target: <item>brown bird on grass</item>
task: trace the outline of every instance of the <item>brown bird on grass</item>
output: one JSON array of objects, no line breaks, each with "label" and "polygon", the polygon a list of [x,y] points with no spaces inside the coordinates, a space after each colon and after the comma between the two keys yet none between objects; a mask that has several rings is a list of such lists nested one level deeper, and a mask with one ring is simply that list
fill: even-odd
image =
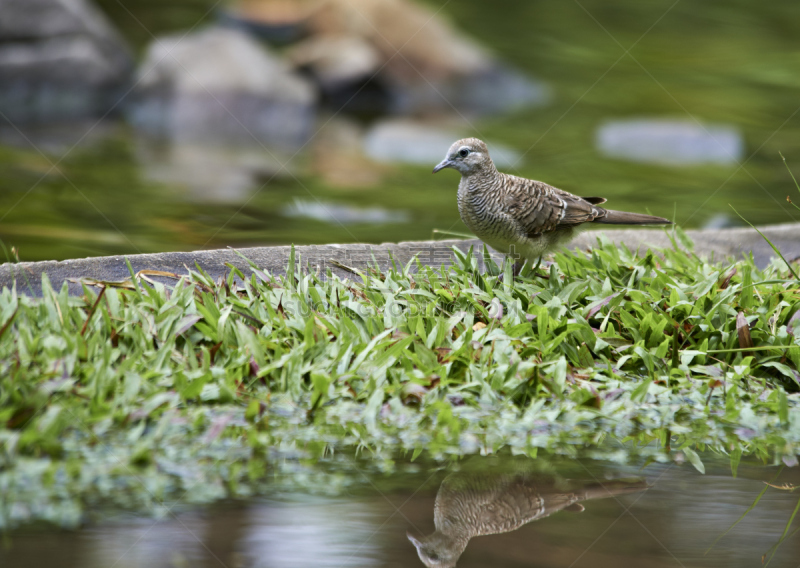
[{"label": "brown bird on grass", "polygon": [[667,219],[649,215],[611,210],[600,207],[607,199],[599,197],[580,197],[541,182],[499,172],[490,157],[486,143],[476,138],[466,138],[457,141],[451,146],[444,160],[433,169],[433,174],[445,168],[452,168],[462,173],[458,191],[458,206],[461,219],[475,235],[497,251],[507,254],[515,259],[514,273],[518,274],[524,260],[532,262],[574,237],[581,226],[588,223],[635,225],[659,225],[672,224]]}]

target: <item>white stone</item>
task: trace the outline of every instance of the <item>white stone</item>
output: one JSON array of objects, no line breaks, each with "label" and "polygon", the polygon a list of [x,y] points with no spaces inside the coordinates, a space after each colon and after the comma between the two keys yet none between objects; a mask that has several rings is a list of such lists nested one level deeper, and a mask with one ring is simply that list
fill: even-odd
[{"label": "white stone", "polygon": [[409,215],[403,211],[391,211],[377,207],[360,208],[328,202],[296,199],[294,203],[282,208],[282,215],[289,217],[297,217],[308,218],[331,223],[342,224],[376,224],[403,223],[409,221]]},{"label": "white stone", "polygon": [[646,162],[667,165],[693,165],[706,163],[719,164],[734,164],[742,159],[744,151],[744,141],[739,131],[732,126],[722,125],[705,125],[686,120],[650,119],[640,119],[613,121],[603,125],[597,130],[596,143],[598,150],[607,156],[639,162]]}]

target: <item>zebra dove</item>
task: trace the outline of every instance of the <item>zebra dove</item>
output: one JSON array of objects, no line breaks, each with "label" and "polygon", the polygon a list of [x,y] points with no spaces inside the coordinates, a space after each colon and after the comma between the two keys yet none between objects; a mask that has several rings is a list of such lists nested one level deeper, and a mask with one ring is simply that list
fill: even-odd
[{"label": "zebra dove", "polygon": [[416,548],[419,557],[428,568],[453,568],[472,537],[513,531],[532,521],[541,519],[560,511],[580,512],[584,510],[582,501],[616,496],[647,490],[649,486],[646,481],[639,479],[616,479],[600,483],[582,484],[530,474],[504,474],[486,475],[455,473],[445,478],[437,494],[434,509],[435,532],[419,539],[407,533],[408,538]]},{"label": "zebra dove", "polygon": [[[444,160],[433,169],[433,174],[445,168],[452,168],[462,173],[458,191],[458,208],[462,220],[475,235],[497,251],[518,259],[533,261],[574,237],[580,225],[588,223],[642,225],[659,225],[672,224],[667,219],[643,214],[610,210],[599,206],[607,201],[600,197],[580,197],[541,182],[498,172],[490,156],[486,144],[477,138],[466,138],[457,141],[451,146]],[[515,275],[522,263],[515,262]]]}]

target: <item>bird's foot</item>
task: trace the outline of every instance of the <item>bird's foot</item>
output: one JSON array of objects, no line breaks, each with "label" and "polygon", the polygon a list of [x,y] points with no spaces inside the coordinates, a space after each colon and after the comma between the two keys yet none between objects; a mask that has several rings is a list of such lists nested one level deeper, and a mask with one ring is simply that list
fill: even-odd
[{"label": "bird's foot", "polygon": [[532,271],[533,276],[549,280],[550,276],[546,273],[540,273],[539,270],[542,264],[544,258],[540,257]]},{"label": "bird's foot", "polygon": [[[542,258],[540,258],[535,266],[529,271],[533,277],[538,277],[549,281],[550,277],[547,272],[538,272],[542,264]],[[525,262],[515,261],[512,265],[512,281],[515,281],[520,275]],[[505,272],[503,272],[498,275],[498,282],[502,283],[505,279]]]}]

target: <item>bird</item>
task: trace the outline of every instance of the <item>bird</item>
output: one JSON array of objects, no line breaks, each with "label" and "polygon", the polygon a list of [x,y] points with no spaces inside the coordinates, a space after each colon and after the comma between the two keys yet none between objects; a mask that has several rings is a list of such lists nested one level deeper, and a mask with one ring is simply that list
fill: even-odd
[{"label": "bird", "polygon": [[650,487],[644,479],[618,479],[592,483],[582,483],[529,473],[495,474],[457,473],[449,474],[442,483],[437,494],[434,507],[435,532],[425,537],[417,538],[407,532],[407,537],[417,550],[420,560],[429,568],[454,568],[470,539],[477,536],[511,532],[532,521],[541,519],[560,511],[583,512],[582,501],[628,494],[645,490]]},{"label": "bird", "polygon": [[460,218],[473,233],[492,248],[514,259],[514,276],[518,274],[525,260],[532,263],[561,245],[568,243],[582,226],[589,223],[631,225],[668,225],[673,223],[664,218],[643,214],[606,209],[600,206],[608,200],[601,197],[580,197],[542,182],[499,172],[491,158],[486,144],[478,138],[464,138],[453,143],[442,161],[432,169],[434,174],[446,168],[453,168],[461,174],[457,199]]}]

